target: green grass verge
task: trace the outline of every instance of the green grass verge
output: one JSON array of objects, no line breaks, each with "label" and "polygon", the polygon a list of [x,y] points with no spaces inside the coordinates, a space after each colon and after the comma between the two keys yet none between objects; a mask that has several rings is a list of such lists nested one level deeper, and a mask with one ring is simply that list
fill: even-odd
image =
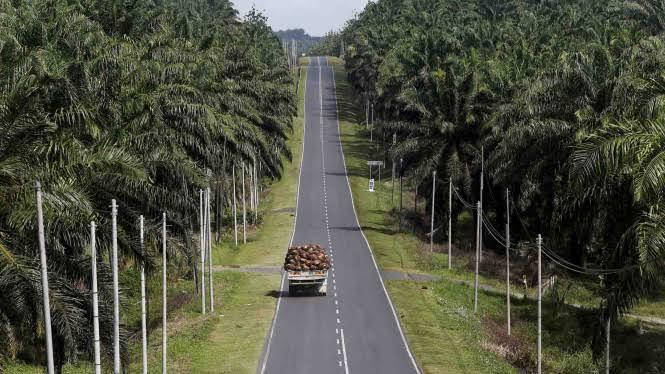
[{"label": "green grass verge", "polygon": [[[382,181],[374,194],[367,191],[368,172],[366,164],[367,159],[382,160],[384,152],[368,141],[368,135],[356,108],[340,59],[331,59],[335,69],[339,105],[341,134],[351,186],[360,222],[381,268],[440,275],[443,279],[437,282],[419,283],[404,281],[389,281],[387,286],[400,316],[408,340],[418,361],[426,373],[500,373],[517,371],[512,365],[532,368],[535,361],[536,333],[536,303],[532,300],[513,299],[512,315],[513,337],[506,337],[505,330],[506,316],[505,295],[479,291],[479,315],[473,315],[472,288],[450,280],[473,281],[473,273],[468,270],[468,257],[453,254],[453,270],[447,270],[448,255],[441,253],[430,254],[422,248],[428,244],[410,232],[411,227],[402,221],[403,231],[399,230],[400,223],[393,210],[399,205],[399,187],[397,183],[393,194],[389,168],[382,176]],[[543,350],[545,371],[553,373],[590,373],[598,370],[592,359],[590,344],[597,320],[592,312],[563,305],[556,308],[545,299],[543,318]],[[620,321],[613,329],[611,354],[613,366],[618,372],[657,372],[665,368],[664,347],[659,342],[665,341],[664,327],[629,321]],[[575,283],[568,296],[569,300],[586,306],[594,301],[588,285]],[[453,249],[461,252],[471,250],[471,238],[458,235]],[[502,279],[480,276],[480,283],[500,289],[505,287]],[[454,231],[462,234],[468,231],[471,220],[469,216],[460,218]],[[405,184],[403,198],[404,210],[413,209],[413,195]],[[663,303],[660,297],[655,303]]]},{"label": "green grass verge", "polygon": [[[270,293],[279,283],[280,278],[278,274],[263,275],[228,271],[215,274],[215,289],[222,292],[216,295],[216,309],[214,315],[209,314],[203,317],[200,313],[200,302],[198,298],[187,304],[169,317],[168,362],[169,371],[181,373],[251,373],[255,371],[264,340],[273,314],[276,300]],[[150,336],[148,352],[149,372],[154,373],[161,372],[162,336],[160,328],[153,330]],[[141,346],[137,344],[132,347],[130,372],[140,372],[141,364]]]},{"label": "green grass verge", "polygon": [[513,373],[517,371],[494,353],[486,351],[481,348],[482,335],[478,334],[480,322],[473,314],[467,302],[448,301],[448,294],[459,294],[461,286],[449,283],[418,283],[406,281],[388,281],[387,286],[393,301],[396,305],[406,334],[419,362],[425,373]]}]

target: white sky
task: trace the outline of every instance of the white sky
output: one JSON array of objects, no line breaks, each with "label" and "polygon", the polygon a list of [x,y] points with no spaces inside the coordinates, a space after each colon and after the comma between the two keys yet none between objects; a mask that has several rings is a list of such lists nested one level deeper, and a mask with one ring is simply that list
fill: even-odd
[{"label": "white sky", "polygon": [[267,16],[269,24],[275,31],[287,29],[302,28],[309,34],[313,36],[322,36],[328,31],[341,29],[346,21],[350,19],[366,5],[367,0],[231,0],[242,17],[253,5]]}]

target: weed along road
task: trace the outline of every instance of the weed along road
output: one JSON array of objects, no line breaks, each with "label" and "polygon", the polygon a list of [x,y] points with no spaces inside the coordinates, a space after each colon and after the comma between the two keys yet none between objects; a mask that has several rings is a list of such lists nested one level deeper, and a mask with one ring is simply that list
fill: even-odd
[{"label": "weed along road", "polygon": [[275,316],[258,369],[261,374],[391,373],[402,374],[419,372],[400,327],[366,240],[358,224],[348,181],[339,133],[338,113],[333,70],[325,57],[313,57],[307,69],[305,100],[305,129],[295,229],[291,244],[318,243],[327,248],[332,266],[328,274],[327,296],[288,295],[288,282],[282,281],[282,290]]}]

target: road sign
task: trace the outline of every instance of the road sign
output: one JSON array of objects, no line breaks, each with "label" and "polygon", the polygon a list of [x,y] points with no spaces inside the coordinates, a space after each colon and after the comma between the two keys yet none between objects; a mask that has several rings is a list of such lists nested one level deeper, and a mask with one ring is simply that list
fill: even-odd
[{"label": "road sign", "polygon": [[367,164],[370,166],[383,166],[383,161],[367,161]]},{"label": "road sign", "polygon": [[370,179],[369,180],[369,192],[374,192],[374,181],[376,181],[372,178]]}]

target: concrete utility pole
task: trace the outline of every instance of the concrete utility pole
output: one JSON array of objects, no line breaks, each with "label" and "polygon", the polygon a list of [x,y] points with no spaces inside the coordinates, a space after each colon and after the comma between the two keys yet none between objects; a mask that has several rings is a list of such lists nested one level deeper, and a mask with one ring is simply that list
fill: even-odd
[{"label": "concrete utility pole", "polygon": [[101,363],[100,342],[99,319],[98,294],[96,248],[96,226],[94,221],[90,224],[91,236],[90,241],[91,249],[92,289],[93,334],[94,356],[95,374],[101,374]]},{"label": "concrete utility pole", "polygon": [[418,212],[417,207],[418,209],[417,201],[418,203],[418,184],[415,185],[414,198],[414,211],[415,215],[414,220],[412,227],[412,233],[414,234],[416,233],[416,229]]},{"label": "concrete utility pole", "polygon": [[167,374],[167,283],[167,261],[166,228],[166,213],[163,213],[162,238],[162,250],[163,264],[162,279],[163,283],[162,290],[163,301],[162,312],[162,343],[163,347],[162,352],[162,374]]},{"label": "concrete utility pole", "polygon": [[147,347],[147,315],[146,300],[145,277],[145,254],[144,231],[144,216],[140,215],[140,240],[141,252],[144,259],[141,264],[141,317],[142,339],[142,364],[143,374],[148,374]]},{"label": "concrete utility pole", "polygon": [[510,247],[510,217],[509,194],[509,190],[507,187],[506,192],[506,253],[506,286],[507,318],[507,333],[509,337],[511,334],[511,320],[510,301],[511,297],[510,292],[510,255],[509,251]]},{"label": "concrete utility pole", "polygon": [[42,204],[42,196],[41,185],[39,181],[36,181],[35,187],[36,193],[37,205],[38,237],[40,252],[41,273],[42,283],[43,297],[44,319],[46,339],[47,366],[48,374],[55,374],[52,339],[51,318],[50,310],[49,289],[47,263],[45,245],[45,235]]},{"label": "concrete utility pole", "polygon": [[260,180],[261,170],[261,164],[255,164],[255,178],[256,182],[255,186],[256,192],[255,197],[256,195],[256,201],[257,211],[259,210],[260,202],[261,185]]},{"label": "concrete utility pole", "polygon": [[[370,99],[366,98],[366,129],[369,129],[369,100]],[[367,93],[366,94],[367,96]]]},{"label": "concrete utility pole", "polygon": [[431,221],[430,242],[430,252],[433,252],[433,246],[434,226],[434,222],[435,202],[436,180],[436,171],[433,171],[433,185],[432,198],[431,217]]},{"label": "concrete utility pole", "polygon": [[448,224],[448,265],[449,271],[452,267],[452,249],[451,251],[452,245],[452,179],[450,179],[449,182],[449,214],[448,219],[449,217]]},{"label": "concrete utility pole", "polygon": [[542,236],[539,234],[537,238],[538,258],[538,291],[537,308],[538,312],[537,321],[538,338],[537,343],[537,373],[540,374],[542,373],[542,273],[541,275],[542,267]]},{"label": "concrete utility pole", "polygon": [[247,229],[246,224],[246,207],[245,186],[245,165],[243,161],[242,170],[242,194],[243,216],[243,244],[246,244],[247,232],[246,234]]},{"label": "concrete utility pole", "polygon": [[[484,179],[484,146],[481,146],[481,168],[480,191],[480,201],[481,211],[482,213],[483,201]],[[483,227],[481,223],[480,229],[479,240],[480,244],[479,249],[480,247],[480,260],[482,263],[483,251]]]},{"label": "concrete utility pole", "polygon": [[255,208],[254,203],[254,181],[253,166],[249,166],[248,168],[249,184],[249,200],[250,212],[254,211]]},{"label": "concrete utility pole", "polygon": [[[610,374],[610,335],[611,319],[609,315],[608,315],[606,325],[606,364],[605,362],[606,371],[605,369],[606,374]],[[609,310],[608,313],[609,314]]]},{"label": "concrete utility pole", "polygon": [[208,267],[208,278],[209,282],[210,302],[210,310],[212,314],[214,311],[214,286],[212,268],[212,242],[211,237],[212,239],[211,211],[212,213],[211,204],[211,192],[209,186],[207,189],[208,200],[207,203],[207,210],[209,218],[207,224],[207,245]]},{"label": "concrete utility pole", "polygon": [[373,142],[373,133],[374,115],[374,103],[371,103],[370,106],[370,142]]},{"label": "concrete utility pole", "polygon": [[254,183],[254,194],[255,204],[254,202],[255,208],[255,220],[254,218],[255,224],[258,220],[259,202],[259,187],[258,189],[259,183],[258,173],[257,169],[256,162],[253,163]]},{"label": "concrete utility pole", "polygon": [[479,264],[480,246],[481,244],[480,239],[480,235],[481,229],[480,228],[482,224],[482,210],[480,200],[477,204],[477,217],[476,240],[476,247],[475,266],[474,289],[474,313],[477,313],[478,296]]},{"label": "concrete utility pole", "polygon": [[402,228],[401,224],[402,220],[402,214],[403,202],[402,198],[403,182],[403,175],[402,177],[403,169],[403,160],[404,159],[400,158],[400,169],[399,174],[400,172],[399,179],[400,190],[399,205],[399,231],[401,232]]},{"label": "concrete utility pole", "polygon": [[120,320],[119,319],[119,294],[118,271],[118,258],[117,235],[117,208],[116,201],[114,198],[111,205],[112,211],[112,261],[113,267],[112,271],[113,277],[114,305],[114,374],[120,374],[121,369],[120,354],[119,327]]},{"label": "concrete utility pole", "polygon": [[233,206],[234,230],[234,234],[235,244],[237,247],[238,243],[238,228],[237,219],[236,188],[235,168],[234,164],[232,169],[233,191]]},{"label": "concrete utility pole", "polygon": [[[395,160],[396,159],[392,158],[392,181],[391,200],[391,205],[394,204],[394,197],[395,179],[395,172],[396,174],[395,167]],[[395,146],[396,144],[396,133],[394,133],[393,136],[393,140],[392,145]]]},{"label": "concrete utility pole", "polygon": [[205,259],[206,255],[205,244],[205,225],[204,206],[204,202],[203,191],[204,190],[200,189],[200,233],[199,237],[200,241],[201,272],[201,292],[202,314],[206,314],[206,301],[205,278]]}]

